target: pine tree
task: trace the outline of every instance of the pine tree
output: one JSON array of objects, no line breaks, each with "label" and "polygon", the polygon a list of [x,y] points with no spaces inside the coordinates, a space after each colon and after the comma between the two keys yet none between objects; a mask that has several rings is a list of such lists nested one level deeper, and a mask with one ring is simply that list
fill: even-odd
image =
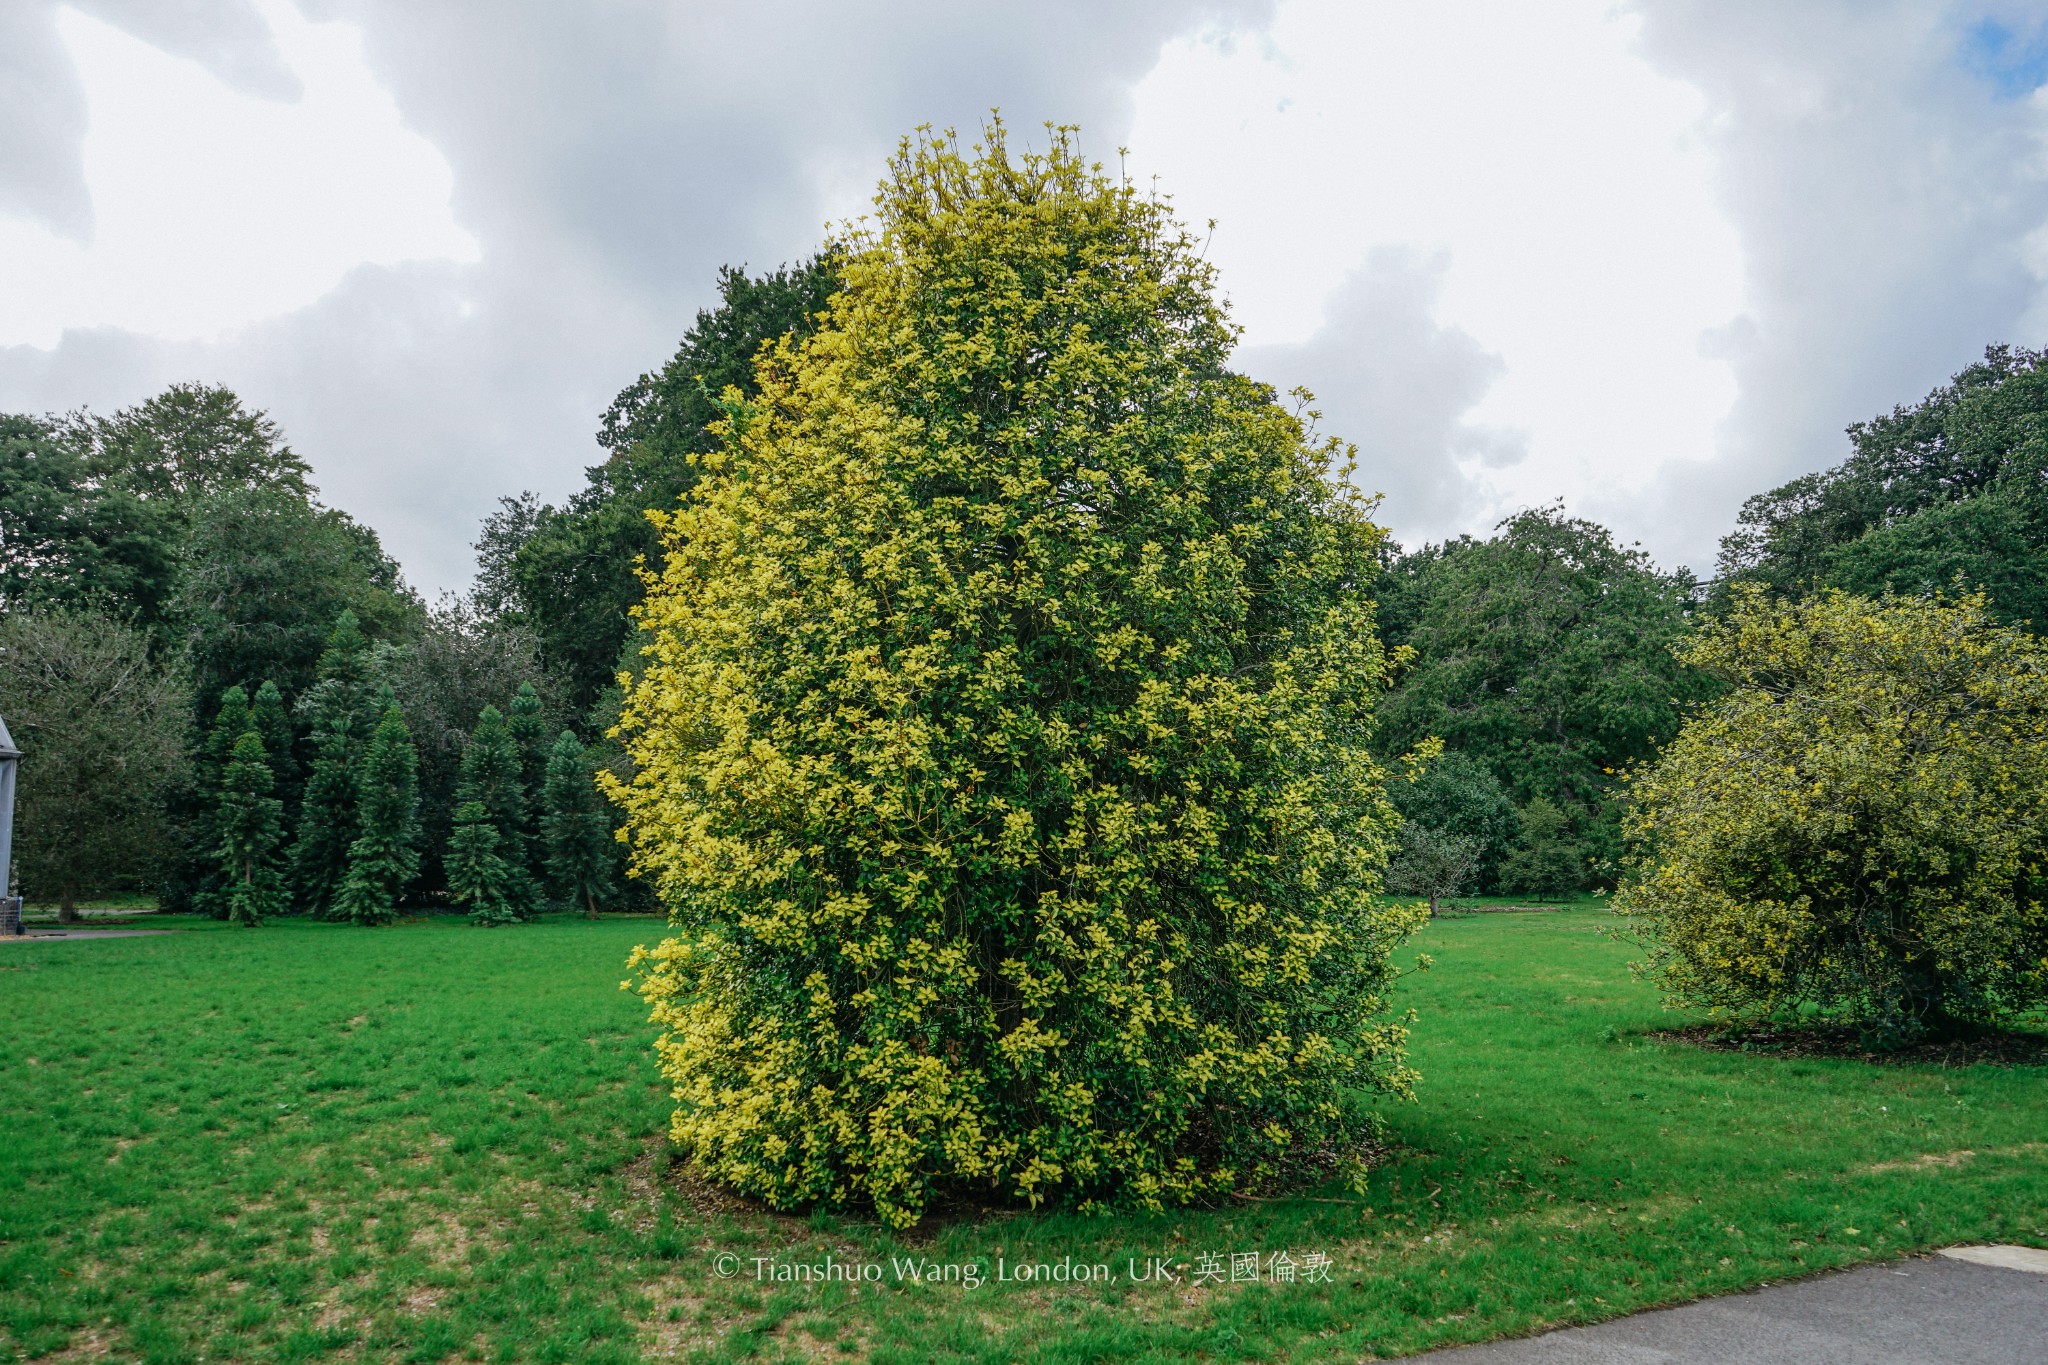
[{"label": "pine tree", "polygon": [[275,782],[273,790],[283,807],[288,826],[300,797],[299,769],[295,755],[296,733],[281,691],[273,681],[265,680],[258,689],[250,707],[252,724],[262,739]]},{"label": "pine tree", "polygon": [[530,871],[530,853],[525,833],[528,805],[520,774],[520,755],[503,716],[494,706],[485,706],[463,750],[457,794],[457,802],[479,802],[499,835],[496,850],[510,871],[511,883],[508,892],[515,902],[528,910],[541,899],[540,887]]},{"label": "pine tree", "polygon": [[510,705],[506,727],[518,757],[522,793],[525,800],[525,818],[522,826],[529,871],[537,877],[542,874],[544,862],[543,841],[539,825],[542,809],[541,793],[550,756],[542,704],[532,684],[522,681]]},{"label": "pine tree", "polygon": [[386,689],[382,717],[364,755],[357,786],[356,808],[362,830],[349,847],[347,872],[335,901],[334,916],[364,925],[385,924],[395,918],[397,898],[419,870],[417,755],[401,711]]},{"label": "pine tree", "polygon": [[214,724],[209,733],[202,758],[202,778],[216,791],[228,765],[232,760],[233,751],[242,734],[252,728],[253,720],[247,691],[239,685],[232,685],[222,691]]},{"label": "pine tree", "polygon": [[611,814],[597,788],[585,750],[572,731],[563,730],[550,755],[544,780],[541,824],[550,889],[557,897],[582,904],[588,917],[597,918],[601,905],[609,903],[613,894],[612,874],[615,844]]},{"label": "pine tree", "polygon": [[350,848],[361,831],[356,807],[362,755],[378,719],[369,685],[368,646],[351,611],[344,610],[338,617],[320,661],[320,678],[301,701],[301,711],[307,716],[312,760],[301,797],[292,862],[293,880],[299,901],[315,914],[328,913],[347,873]]},{"label": "pine tree", "polygon": [[[199,814],[195,849],[205,851],[207,864],[215,861],[210,855],[220,846],[221,831],[216,820],[222,797],[222,783],[238,738],[251,727],[252,719],[246,690],[237,684],[223,690],[213,726],[195,764],[194,778]],[[224,896],[224,883],[215,866],[203,869],[192,898],[195,908],[215,918],[224,918],[228,912]]]},{"label": "pine tree", "polygon": [[225,917],[237,924],[253,926],[288,909],[287,894],[279,865],[282,840],[281,801],[271,794],[275,780],[261,734],[252,725],[235,741],[221,778],[219,801],[213,821],[220,839],[217,851],[223,886],[219,894]]},{"label": "pine tree", "polygon": [[459,803],[454,812],[454,826],[444,858],[450,894],[459,903],[469,905],[472,922],[488,927],[519,922],[522,918],[512,899],[513,871],[498,854],[499,834],[482,802],[472,800]]},{"label": "pine tree", "polygon": [[550,755],[542,704],[531,682],[522,682],[509,706],[506,727],[519,756],[522,780],[529,792],[539,791]]}]

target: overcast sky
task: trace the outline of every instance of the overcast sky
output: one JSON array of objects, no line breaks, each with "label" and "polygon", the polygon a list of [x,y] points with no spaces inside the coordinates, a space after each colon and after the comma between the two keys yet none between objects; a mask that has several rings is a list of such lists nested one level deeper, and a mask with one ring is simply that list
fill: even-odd
[{"label": "overcast sky", "polygon": [[476,525],[503,493],[567,494],[598,454],[592,434],[611,395],[669,354],[726,261],[764,268],[807,254],[828,222],[862,210],[894,141],[920,122],[972,129],[992,105],[1015,127],[1078,122],[1087,146],[1161,186],[1190,220],[1207,221],[1253,375],[1317,392],[1325,430],[1356,442],[1387,523],[1408,543],[1486,527],[1515,508],[1561,498],[1671,562],[1706,569],[1743,496],[1842,457],[1844,425],[1925,393],[1994,342],[2048,345],[2048,15],[2042,4],[1784,0],[1030,0],[839,0],[565,5],[544,0],[0,0],[0,410],[115,409],[180,379],[227,383],[280,420],[331,502],[368,521],[427,593],[467,586]]}]

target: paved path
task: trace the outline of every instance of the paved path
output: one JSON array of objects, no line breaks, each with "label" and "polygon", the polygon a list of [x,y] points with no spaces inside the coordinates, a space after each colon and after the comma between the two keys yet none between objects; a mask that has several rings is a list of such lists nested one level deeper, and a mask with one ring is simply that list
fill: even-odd
[{"label": "paved path", "polygon": [[1882,1264],[1523,1339],[1437,1352],[1416,1358],[1437,1365],[2041,1365],[2048,1360],[2048,1252],[2020,1247],[1953,1248],[1935,1256]]}]

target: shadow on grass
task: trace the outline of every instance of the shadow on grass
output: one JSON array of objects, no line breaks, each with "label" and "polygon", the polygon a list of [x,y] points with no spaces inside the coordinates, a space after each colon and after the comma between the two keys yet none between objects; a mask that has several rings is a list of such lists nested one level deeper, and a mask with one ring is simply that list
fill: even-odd
[{"label": "shadow on grass", "polygon": [[1965,1035],[1919,1041],[1887,1049],[1872,1046],[1867,1034],[1851,1026],[1829,1025],[1780,1026],[1776,1025],[1734,1026],[1705,1024],[1654,1032],[1651,1036],[1713,1051],[1774,1055],[1792,1058],[1828,1058],[1858,1060],[1874,1064],[1953,1067],[1980,1065],[2048,1066],[2048,1033],[2019,1029],[1985,1029]]}]

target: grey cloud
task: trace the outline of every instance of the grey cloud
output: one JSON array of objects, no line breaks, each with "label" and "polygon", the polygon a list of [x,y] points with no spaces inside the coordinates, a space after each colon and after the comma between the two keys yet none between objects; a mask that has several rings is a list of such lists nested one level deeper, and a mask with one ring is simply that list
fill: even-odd
[{"label": "grey cloud", "polygon": [[[90,240],[94,216],[81,162],[88,114],[83,89],[63,49],[56,26],[58,0],[12,0],[0,9],[0,212],[26,217],[78,241]],[[171,54],[193,59],[235,89],[271,98],[296,99],[300,83],[282,63],[267,24],[247,0],[69,0],[73,8],[121,28]]]},{"label": "grey cloud", "polygon": [[806,254],[821,238],[832,185],[876,179],[895,140],[920,122],[974,129],[992,105],[1020,132],[1049,119],[1082,124],[1085,143],[1110,158],[1131,120],[1130,89],[1169,39],[1200,23],[1261,21],[1271,0],[1154,0],[1108,5],[1082,0],[996,7],[941,2],[620,4],[594,9],[532,0],[301,0],[308,16],[361,23],[369,59],[408,122],[446,154],[455,172],[454,214],[483,246],[480,266],[362,267],[319,303],[219,344],[175,345],[107,332],[68,333],[56,350],[0,349],[0,408],[114,407],[173,379],[219,379],[273,412],[311,463],[327,498],[375,525],[414,578],[430,589],[463,586],[473,567],[467,543],[498,495],[529,487],[558,498],[596,457],[595,421],[613,392],[667,357],[725,261],[765,267]]},{"label": "grey cloud", "polygon": [[1331,293],[1323,322],[1313,337],[1300,344],[1246,347],[1238,357],[1244,371],[1284,390],[1305,387],[1315,395],[1320,431],[1356,444],[1360,455],[1359,486],[1385,495],[1380,518],[1406,543],[1435,539],[1463,528],[1485,496],[1467,466],[1501,467],[1520,461],[1526,450],[1521,433],[1475,424],[1466,417],[1504,371],[1503,361],[1462,330],[1439,325],[1434,316],[1449,258],[1382,248]]},{"label": "grey cloud", "polygon": [[[1658,539],[1704,570],[1744,496],[1843,458],[1845,425],[1921,396],[1997,341],[2038,345],[2042,283],[2026,260],[2026,236],[2048,223],[2044,105],[2013,98],[1966,60],[1967,34],[1995,8],[1842,0],[1792,5],[1763,0],[1644,0],[1643,51],[1659,67],[1696,84],[1711,102],[1707,131],[1720,156],[1720,197],[1742,237],[1749,307],[1745,316],[1702,344],[1731,363],[1740,388],[1711,464],[1670,468],[1659,505],[1638,510]],[[2013,5],[2007,17],[2019,25],[2030,10]]]}]

